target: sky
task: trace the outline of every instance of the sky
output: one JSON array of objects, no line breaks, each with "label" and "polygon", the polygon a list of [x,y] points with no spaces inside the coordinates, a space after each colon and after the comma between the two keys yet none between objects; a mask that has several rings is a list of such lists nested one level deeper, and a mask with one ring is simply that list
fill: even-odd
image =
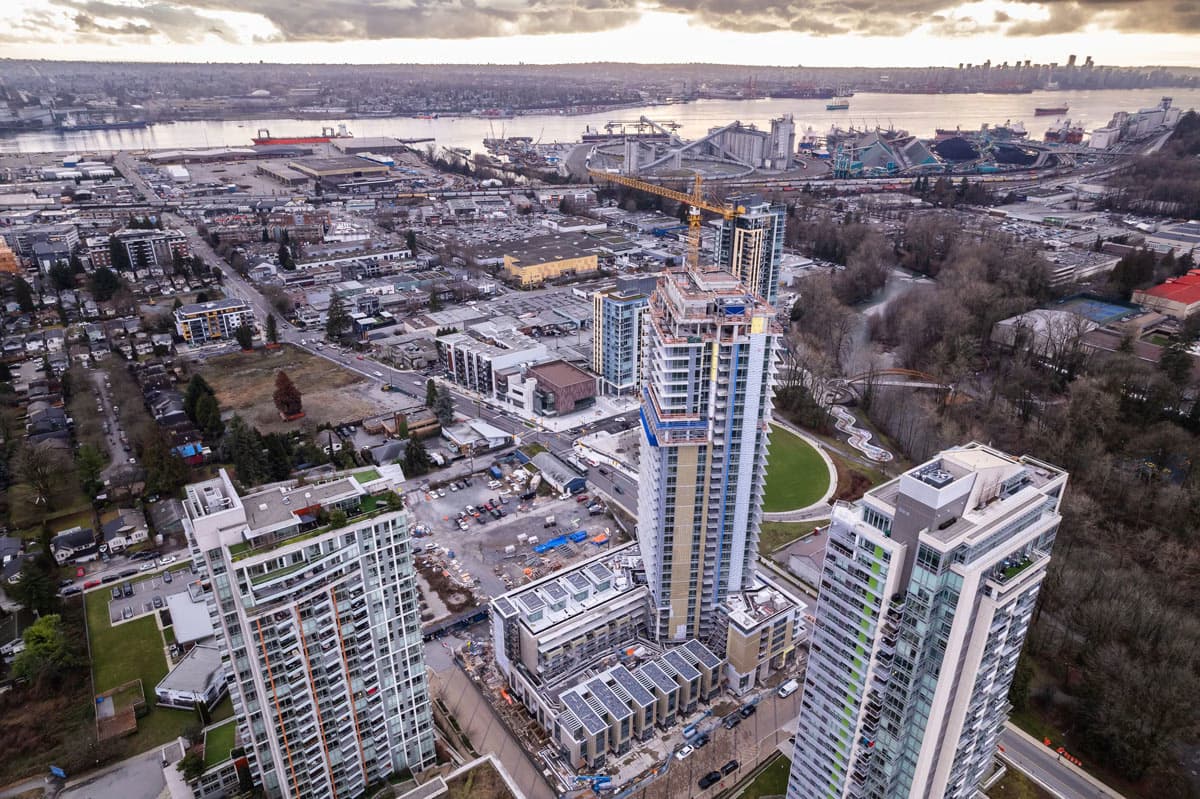
[{"label": "sky", "polygon": [[697,62],[792,66],[943,66],[990,61],[1065,62],[1067,55],[1092,56],[1096,64],[1200,66],[1200,0],[678,0],[175,0],[3,0],[7,30],[0,31],[0,57],[95,60],[345,63],[553,63],[607,61],[651,63]]}]

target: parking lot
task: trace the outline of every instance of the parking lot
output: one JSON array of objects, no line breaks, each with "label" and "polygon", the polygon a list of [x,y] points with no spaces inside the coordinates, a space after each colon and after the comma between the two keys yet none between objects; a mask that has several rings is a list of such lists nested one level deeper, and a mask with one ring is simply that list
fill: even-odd
[{"label": "parking lot", "polygon": [[[440,547],[446,558],[474,578],[480,591],[490,597],[499,595],[522,583],[574,561],[598,554],[601,550],[592,540],[609,530],[607,546],[622,542],[611,516],[605,513],[590,516],[587,509],[593,497],[578,503],[578,497],[564,498],[541,496],[524,502],[506,480],[502,488],[488,488],[489,477],[475,475],[464,489],[452,490],[445,486],[435,494],[427,490],[410,490],[406,496],[420,535],[414,544],[425,552]],[[582,542],[570,542],[547,553],[534,553],[533,548],[536,544],[583,529],[589,534]],[[498,519],[488,512],[479,510],[486,502],[498,500],[504,515]],[[478,518],[469,515],[465,530],[460,528],[458,516],[469,505],[479,511]],[[547,517],[554,517],[553,525],[547,526]],[[501,496],[501,490],[510,490],[509,496]]]},{"label": "parking lot", "polygon": [[[167,596],[186,591],[188,583],[193,577],[188,563],[174,563],[167,569],[152,573],[148,578],[142,573],[121,579],[106,586],[105,590],[109,591],[108,605],[110,622],[115,626],[125,621],[165,608]],[[113,589],[121,591],[128,582],[132,590],[132,595],[127,597],[122,590],[120,599],[111,598]],[[156,596],[162,600],[162,608],[156,608],[154,602]],[[128,618],[125,614],[127,609],[131,612]],[[170,574],[169,583],[164,575]]]}]

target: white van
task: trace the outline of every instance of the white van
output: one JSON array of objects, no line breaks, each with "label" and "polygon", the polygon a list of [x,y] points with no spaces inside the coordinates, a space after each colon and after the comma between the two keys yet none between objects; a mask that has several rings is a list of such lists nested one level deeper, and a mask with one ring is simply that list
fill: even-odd
[{"label": "white van", "polygon": [[800,686],[797,680],[791,679],[780,686],[777,693],[779,697],[785,698],[796,692]]}]

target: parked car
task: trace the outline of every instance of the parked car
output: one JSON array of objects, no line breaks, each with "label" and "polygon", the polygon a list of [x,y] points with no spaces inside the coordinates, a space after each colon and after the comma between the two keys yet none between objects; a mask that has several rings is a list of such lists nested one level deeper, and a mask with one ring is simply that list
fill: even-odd
[{"label": "parked car", "polygon": [[65,587],[60,592],[62,596],[69,596],[82,593],[82,589],[78,586],[73,585]]},{"label": "parked car", "polygon": [[154,595],[153,600],[153,606],[157,609],[163,607],[164,603],[162,597],[159,595]]},{"label": "parked car", "polygon": [[730,714],[723,719],[722,724],[728,729],[732,729],[741,723],[742,719],[738,714]]},{"label": "parked car", "polygon": [[164,566],[169,565],[177,561],[177,557],[173,555],[168,555],[158,559],[158,564]]},{"label": "parked car", "polygon": [[799,687],[798,680],[792,679],[781,685],[777,692],[779,697],[784,698],[788,697],[797,691]]},{"label": "parked car", "polygon": [[133,610],[131,606],[126,606],[122,612],[122,618],[126,620],[132,618],[133,614]]},{"label": "parked car", "polygon": [[139,567],[139,571],[146,572],[154,569],[156,566],[154,562],[145,562]]},{"label": "parked car", "polygon": [[742,718],[747,718],[757,712],[756,704],[747,704],[738,711]]},{"label": "parked car", "polygon": [[695,750],[693,746],[689,745],[685,745],[675,753],[675,758],[680,761],[684,760],[692,754]]},{"label": "parked car", "polygon": [[119,573],[119,577],[124,578],[134,576],[137,574],[137,570],[130,568],[131,569],[126,569]]},{"label": "parked car", "polygon": [[708,733],[701,733],[692,739],[692,745],[697,749],[705,746],[710,742],[710,737]]},{"label": "parked car", "polygon": [[114,586],[111,590],[112,599],[119,600],[122,596],[122,591],[120,587]]},{"label": "parked car", "polygon": [[741,764],[735,759],[723,765],[720,770],[722,775],[727,775],[739,769]]},{"label": "parked car", "polygon": [[123,596],[127,598],[133,596],[134,592],[133,588],[131,583],[125,582],[122,587]]},{"label": "parked car", "polygon": [[162,576],[163,582],[169,584],[174,580],[170,571],[165,571]]},{"label": "parked car", "polygon": [[703,776],[698,782],[699,787],[702,789],[706,789],[720,781],[721,777],[720,773],[716,771],[711,771]]}]

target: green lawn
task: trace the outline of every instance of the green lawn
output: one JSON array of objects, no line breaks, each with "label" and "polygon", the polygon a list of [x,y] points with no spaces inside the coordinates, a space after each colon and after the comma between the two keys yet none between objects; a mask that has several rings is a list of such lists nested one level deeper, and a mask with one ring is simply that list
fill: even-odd
[{"label": "green lawn", "polygon": [[225,723],[208,729],[205,733],[204,760],[205,767],[209,768],[228,759],[230,751],[234,745],[236,729],[236,722],[231,719]]},{"label": "green lawn", "polygon": [[212,710],[211,717],[214,724],[225,719],[232,718],[233,714],[233,708],[230,696],[227,694],[223,700]]},{"label": "green lawn", "polygon": [[361,484],[371,482],[380,479],[381,476],[378,470],[374,469],[370,469],[353,474],[355,480]]},{"label": "green lawn", "polygon": [[778,755],[767,766],[738,796],[738,799],[761,799],[761,797],[781,795],[786,793],[790,769],[790,761],[782,755]]},{"label": "green lawn", "polygon": [[113,627],[109,622],[106,591],[96,591],[86,594],[86,610],[95,692],[99,694],[134,679],[141,679],[149,713],[138,720],[138,731],[127,739],[130,751],[139,752],[162,744],[177,737],[186,727],[195,722],[195,716],[192,712],[156,707],[154,688],[168,672],[162,637],[151,614]]},{"label": "green lawn", "polygon": [[1004,777],[987,791],[987,796],[991,799],[1053,799],[1054,795],[1046,791],[1015,769],[1009,767]]},{"label": "green lawn", "polygon": [[814,528],[827,524],[829,520],[820,520],[811,522],[779,522],[763,521],[760,528],[759,549],[760,553],[768,554],[794,541],[811,533]]},{"label": "green lawn", "polygon": [[829,486],[829,476],[827,467],[817,450],[795,434],[777,425],[773,425],[770,440],[768,467],[763,508],[764,512],[776,512],[800,509],[819,501]]}]

